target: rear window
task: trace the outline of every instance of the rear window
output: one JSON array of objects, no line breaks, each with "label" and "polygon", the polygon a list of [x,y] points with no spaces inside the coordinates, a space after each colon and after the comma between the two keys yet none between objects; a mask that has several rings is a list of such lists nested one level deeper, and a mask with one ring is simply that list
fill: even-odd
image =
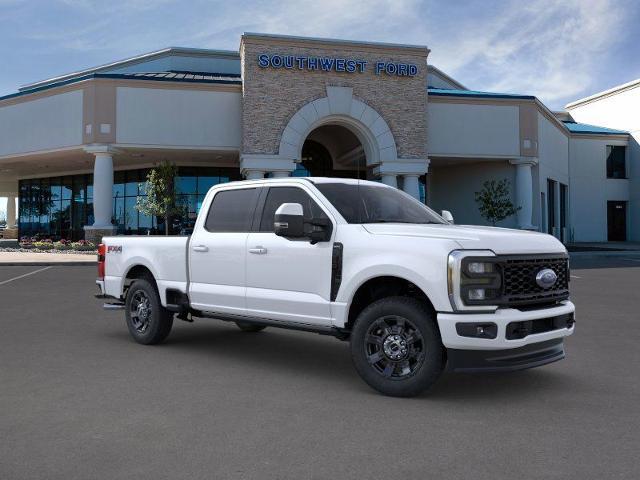
[{"label": "rear window", "polygon": [[241,189],[229,190],[216,193],[208,213],[205,223],[205,229],[210,232],[249,232],[251,227],[253,216],[255,209],[258,190],[254,188],[252,189]]}]

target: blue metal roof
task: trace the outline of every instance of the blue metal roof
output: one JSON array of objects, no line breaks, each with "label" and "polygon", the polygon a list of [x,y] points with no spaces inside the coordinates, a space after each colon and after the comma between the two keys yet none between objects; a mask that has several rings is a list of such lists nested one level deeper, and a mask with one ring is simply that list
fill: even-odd
[{"label": "blue metal roof", "polygon": [[571,133],[582,134],[594,134],[617,135],[627,135],[629,132],[621,130],[617,130],[588,124],[574,122],[568,121],[563,121],[564,125],[568,128]]},{"label": "blue metal roof", "polygon": [[184,72],[170,71],[168,72],[151,72],[118,74],[110,73],[95,73],[69,79],[18,92],[0,97],[0,101],[7,99],[19,97],[42,91],[91,79],[97,79],[102,78],[117,79],[147,80],[154,81],[175,82],[198,83],[221,84],[242,84],[240,75],[228,74],[218,74],[194,72]]},{"label": "blue metal roof", "polygon": [[524,99],[532,100],[536,98],[535,96],[527,95],[504,93],[488,92],[468,90],[448,89],[433,88],[429,87],[427,90],[429,95],[442,96],[470,97],[493,98],[501,98]]}]

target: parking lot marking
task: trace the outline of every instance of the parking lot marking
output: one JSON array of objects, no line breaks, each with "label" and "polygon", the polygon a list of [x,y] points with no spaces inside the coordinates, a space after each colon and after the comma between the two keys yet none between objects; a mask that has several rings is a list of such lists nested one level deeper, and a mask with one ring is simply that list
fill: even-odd
[{"label": "parking lot marking", "polygon": [[53,267],[49,266],[48,266],[43,268],[12,278],[1,282],[0,281],[0,286],[19,279],[35,274],[49,269]]},{"label": "parking lot marking", "polygon": [[572,275],[571,274],[571,278],[575,278],[578,279],[582,278],[580,276]]}]

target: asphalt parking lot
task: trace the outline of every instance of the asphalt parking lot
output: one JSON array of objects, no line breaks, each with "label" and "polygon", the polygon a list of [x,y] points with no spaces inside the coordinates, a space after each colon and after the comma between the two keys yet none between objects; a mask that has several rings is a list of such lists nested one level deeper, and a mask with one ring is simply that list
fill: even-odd
[{"label": "asphalt parking lot", "polygon": [[496,479],[640,479],[640,315],[637,304],[640,287],[640,258],[591,259],[582,257],[572,261],[572,297],[578,308],[576,334],[566,342],[567,359],[538,369],[506,374],[478,375],[446,374],[432,390],[417,399],[384,398],[362,383],[351,364],[347,344],[325,336],[274,329],[254,334],[243,333],[233,325],[206,319],[193,324],[177,321],[167,343],[152,347],[139,346],[130,339],[121,312],[105,312],[94,295],[95,267],[0,267],[0,479],[180,479],[316,479],[377,478],[400,479],[453,478]]}]

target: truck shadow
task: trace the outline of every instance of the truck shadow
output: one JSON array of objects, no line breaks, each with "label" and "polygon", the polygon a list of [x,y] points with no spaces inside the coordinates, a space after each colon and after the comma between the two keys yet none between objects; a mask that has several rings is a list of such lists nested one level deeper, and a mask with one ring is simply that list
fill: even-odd
[{"label": "truck shadow", "polygon": [[[329,337],[270,328],[258,333],[243,333],[233,325],[221,324],[201,324],[173,330],[164,347],[176,353],[197,356],[193,361],[210,363],[217,372],[223,371],[226,365],[233,369],[245,370],[252,375],[257,371],[263,372],[266,377],[269,373],[290,374],[294,380],[299,377],[314,378],[327,388],[342,389],[355,393],[378,395],[360,379],[351,362],[348,344]],[[482,374],[465,374],[445,372],[435,385],[419,397],[424,400],[452,402],[474,400],[481,401],[529,399],[540,392],[565,391],[569,388],[579,388],[578,380],[550,366],[536,369],[517,372]]]}]

